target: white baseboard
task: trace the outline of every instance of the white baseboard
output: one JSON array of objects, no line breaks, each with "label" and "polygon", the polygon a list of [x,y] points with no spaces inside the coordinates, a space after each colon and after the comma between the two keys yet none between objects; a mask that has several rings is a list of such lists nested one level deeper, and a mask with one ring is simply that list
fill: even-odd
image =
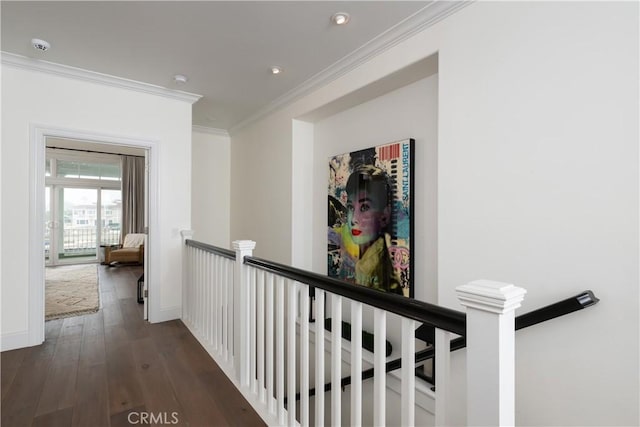
[{"label": "white baseboard", "polygon": [[180,319],[182,315],[182,308],[179,306],[175,306],[173,307],[167,308],[160,310],[150,312],[149,323],[158,323],[173,320]]},{"label": "white baseboard", "polygon": [[19,332],[7,333],[0,335],[0,351],[5,351],[17,349],[31,346],[29,339],[29,331],[21,331]]}]

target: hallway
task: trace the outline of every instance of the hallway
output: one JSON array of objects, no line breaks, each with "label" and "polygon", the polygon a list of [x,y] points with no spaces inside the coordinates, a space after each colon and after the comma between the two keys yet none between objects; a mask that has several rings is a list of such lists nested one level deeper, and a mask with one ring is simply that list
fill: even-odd
[{"label": "hallway", "polygon": [[1,353],[2,407],[1,423],[5,426],[128,426],[134,424],[165,424],[197,426],[258,426],[264,423],[179,319],[152,325],[142,320],[142,305],[136,302],[136,282],[143,267],[114,267],[98,266],[102,308],[97,313],[46,322],[45,344]]}]

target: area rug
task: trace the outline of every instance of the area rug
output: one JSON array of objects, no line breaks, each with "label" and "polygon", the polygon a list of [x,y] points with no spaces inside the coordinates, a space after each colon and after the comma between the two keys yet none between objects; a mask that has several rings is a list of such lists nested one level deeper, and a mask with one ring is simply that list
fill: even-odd
[{"label": "area rug", "polygon": [[50,320],[95,312],[99,310],[99,294],[97,268],[96,264],[53,267],[46,268],[45,279],[45,293],[46,297],[45,308],[45,319]]}]

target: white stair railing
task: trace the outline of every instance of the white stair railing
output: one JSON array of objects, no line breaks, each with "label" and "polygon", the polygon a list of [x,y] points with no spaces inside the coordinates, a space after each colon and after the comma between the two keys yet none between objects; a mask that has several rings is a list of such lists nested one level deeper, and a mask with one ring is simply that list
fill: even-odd
[{"label": "white stair railing", "polygon": [[[447,425],[450,359],[449,344],[451,334],[467,335],[468,425],[514,425],[513,311],[520,303],[525,291],[512,285],[479,280],[457,289],[462,304],[467,307],[467,326],[465,332],[464,313],[366,289],[322,276],[251,257],[255,241],[233,241],[234,252],[190,240],[188,234],[184,234],[185,241],[183,285],[183,321],[208,351],[268,425],[334,426],[371,424],[382,427],[386,424],[410,426],[416,424],[415,329],[421,322],[436,325],[436,366],[435,425]],[[395,341],[401,339],[402,366],[400,375],[394,377],[393,382],[400,381],[400,419],[390,419],[389,374],[385,370],[389,315],[402,317],[400,335],[389,337]],[[365,357],[362,348],[363,312],[374,313],[374,355]],[[326,334],[323,321],[309,322],[309,286],[315,287],[315,302],[313,309],[317,320],[331,315],[331,334]],[[373,401],[363,399],[363,366],[375,368],[372,386]],[[342,338],[343,307],[350,314],[351,342]],[[347,391],[342,386],[343,378],[349,374],[342,364],[350,364],[350,385]],[[324,391],[327,376],[330,380],[331,394],[326,398]],[[315,394],[310,398],[310,386],[315,387]],[[349,399],[342,399],[349,392]]]}]

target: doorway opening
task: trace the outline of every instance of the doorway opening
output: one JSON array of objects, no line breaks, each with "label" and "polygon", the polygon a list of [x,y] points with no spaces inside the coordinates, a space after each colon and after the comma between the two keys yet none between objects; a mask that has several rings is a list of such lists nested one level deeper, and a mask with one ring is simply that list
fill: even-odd
[{"label": "doorway opening", "polygon": [[[143,160],[143,178],[137,181],[143,188],[144,200],[138,203],[144,205],[144,260],[141,269],[144,274],[143,305],[143,318],[148,320],[154,316],[149,289],[155,275],[149,261],[155,257],[154,241],[158,241],[153,232],[157,221],[157,141],[102,134],[97,134],[74,130],[33,125],[31,130],[30,199],[29,292],[29,345],[38,345],[44,341],[45,319],[45,265],[82,264],[98,264],[101,260],[103,246],[116,245],[124,240],[123,219],[117,212],[118,199],[123,199],[121,184],[116,177],[119,157],[141,156]],[[55,146],[57,155],[48,156]],[[51,159],[57,156],[56,165],[52,166]],[[135,279],[131,286],[138,286]]]},{"label": "doorway opening", "polygon": [[[91,280],[79,280],[70,287],[67,279],[54,281],[53,277],[73,275],[76,270],[60,271],[63,265],[98,264],[111,267],[111,253],[126,245],[130,239],[124,236],[137,236],[142,238],[141,247],[124,250],[138,251],[139,256],[132,261],[143,266],[136,285],[139,303],[145,304],[140,285],[144,277],[144,243],[147,227],[146,203],[147,169],[145,160],[147,156],[146,149],[118,146],[48,136],[45,140],[45,218],[44,237],[45,279],[45,320],[71,315],[76,312],[75,307],[84,304],[95,310],[102,307],[95,298],[101,292],[92,286]],[[106,271],[98,265],[98,276],[103,277]],[[143,318],[148,319],[148,312],[145,308]],[[93,304],[87,304],[84,300],[93,300]],[[114,260],[116,265],[122,264]]]}]

